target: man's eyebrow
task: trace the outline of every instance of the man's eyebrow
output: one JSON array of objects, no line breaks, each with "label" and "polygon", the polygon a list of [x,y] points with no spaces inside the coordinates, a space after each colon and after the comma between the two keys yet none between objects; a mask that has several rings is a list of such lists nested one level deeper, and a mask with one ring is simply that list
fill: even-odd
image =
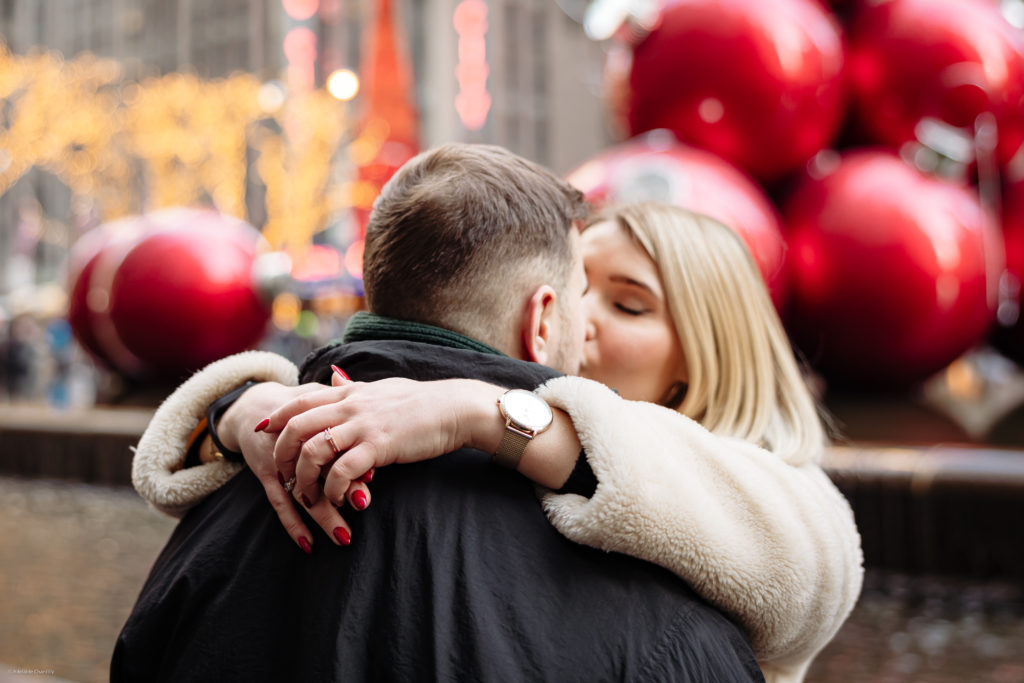
[{"label": "man's eyebrow", "polygon": [[613,275],[608,278],[613,282],[616,282],[625,284],[643,289],[653,295],[657,295],[653,288],[647,284],[624,275]]}]

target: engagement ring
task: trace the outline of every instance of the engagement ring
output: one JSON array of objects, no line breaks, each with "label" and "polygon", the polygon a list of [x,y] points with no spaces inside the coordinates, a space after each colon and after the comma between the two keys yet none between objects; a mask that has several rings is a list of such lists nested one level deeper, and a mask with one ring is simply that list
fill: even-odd
[{"label": "engagement ring", "polygon": [[340,452],[340,450],[337,446],[329,427],[326,427],[323,432],[326,439],[331,447],[333,452],[336,454]]}]

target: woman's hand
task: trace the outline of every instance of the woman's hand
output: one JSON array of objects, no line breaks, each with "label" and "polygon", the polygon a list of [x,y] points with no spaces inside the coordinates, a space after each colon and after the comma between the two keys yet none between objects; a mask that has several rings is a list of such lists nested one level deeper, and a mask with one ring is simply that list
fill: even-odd
[{"label": "woman's hand", "polygon": [[336,375],[332,387],[302,394],[270,415],[268,430],[281,430],[273,454],[283,478],[296,477],[295,492],[315,506],[322,504],[319,481],[322,474],[327,473],[323,491],[326,499],[341,504],[354,482],[369,469],[397,463],[409,463],[436,457],[472,443],[474,427],[482,405],[487,413],[498,413],[495,403],[504,389],[474,380],[448,380],[421,382],[400,378],[390,378],[368,383],[357,383],[344,380]]},{"label": "woman's hand", "polygon": [[[286,479],[280,476],[274,460],[274,451],[277,435],[261,424],[261,420],[278,408],[301,396],[323,390],[325,385],[311,383],[292,387],[265,381],[249,389],[227,410],[218,423],[216,431],[227,449],[241,450],[247,464],[262,484],[268,499],[289,535],[305,553],[311,552],[313,537],[296,508],[292,496],[285,488]],[[337,545],[348,545],[351,540],[351,530],[336,508],[325,499],[306,506],[313,518],[328,534]],[[368,488],[361,482],[355,481],[347,495],[360,510],[369,502]]]}]

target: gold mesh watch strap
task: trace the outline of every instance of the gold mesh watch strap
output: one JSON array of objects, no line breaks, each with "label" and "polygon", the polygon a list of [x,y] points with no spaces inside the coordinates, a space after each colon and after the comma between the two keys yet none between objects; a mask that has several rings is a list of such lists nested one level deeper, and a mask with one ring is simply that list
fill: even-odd
[{"label": "gold mesh watch strap", "polygon": [[516,471],[525,449],[532,438],[531,435],[518,430],[507,423],[505,432],[493,457],[493,461],[500,466]]}]

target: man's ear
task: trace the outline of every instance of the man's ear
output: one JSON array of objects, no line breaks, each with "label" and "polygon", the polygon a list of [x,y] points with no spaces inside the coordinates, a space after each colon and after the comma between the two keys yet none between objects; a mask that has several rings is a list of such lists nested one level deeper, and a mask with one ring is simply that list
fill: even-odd
[{"label": "man's ear", "polygon": [[557,313],[556,308],[557,296],[555,290],[550,286],[546,284],[538,287],[527,301],[521,328],[523,353],[522,357],[527,360],[541,364],[546,365],[550,358]]}]

